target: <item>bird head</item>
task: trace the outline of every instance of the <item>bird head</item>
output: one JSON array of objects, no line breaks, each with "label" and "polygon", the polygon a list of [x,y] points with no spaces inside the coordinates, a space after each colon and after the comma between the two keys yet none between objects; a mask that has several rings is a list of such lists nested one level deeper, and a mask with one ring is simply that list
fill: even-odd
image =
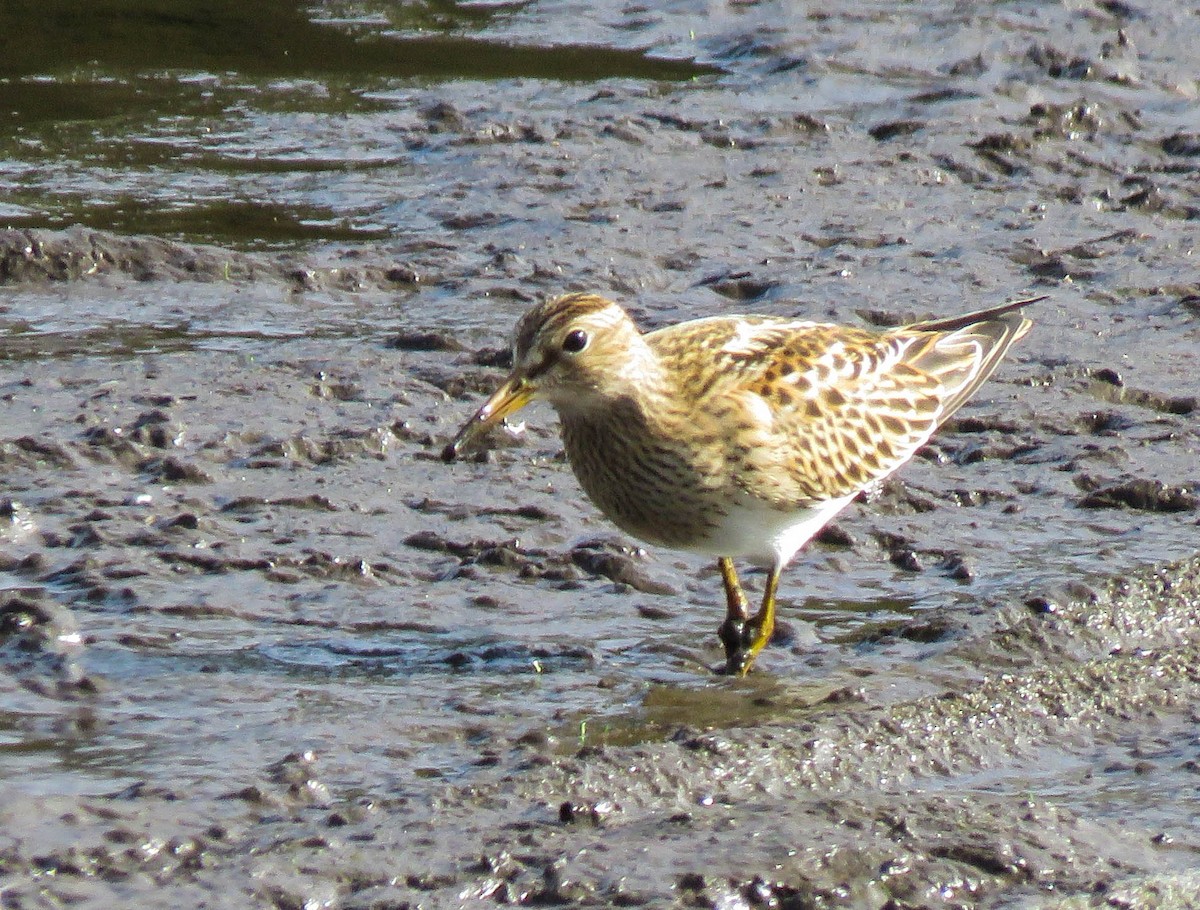
[{"label": "bird head", "polygon": [[648,351],[634,323],[620,305],[593,294],[571,294],[546,301],[527,312],[518,323],[513,348],[513,368],[504,381],[457,434],[443,452],[443,459],[451,461],[500,422],[536,399],[546,400],[561,414],[568,415],[599,407],[620,394],[623,382],[634,381],[644,372],[641,354]]}]

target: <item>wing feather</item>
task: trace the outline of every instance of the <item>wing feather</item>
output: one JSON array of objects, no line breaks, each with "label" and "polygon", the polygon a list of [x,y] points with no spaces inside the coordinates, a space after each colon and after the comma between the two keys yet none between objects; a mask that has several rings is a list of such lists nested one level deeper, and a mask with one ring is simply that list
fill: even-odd
[{"label": "wing feather", "polygon": [[785,510],[852,494],[885,478],[911,458],[948,416],[960,407],[993,372],[1011,345],[1028,331],[1031,324],[1012,304],[966,317],[905,327],[881,333],[829,324],[755,317],[722,317],[683,324],[646,335],[648,343],[676,368],[681,420],[686,422],[697,438],[720,441],[722,447],[716,467],[735,479],[748,496]]}]

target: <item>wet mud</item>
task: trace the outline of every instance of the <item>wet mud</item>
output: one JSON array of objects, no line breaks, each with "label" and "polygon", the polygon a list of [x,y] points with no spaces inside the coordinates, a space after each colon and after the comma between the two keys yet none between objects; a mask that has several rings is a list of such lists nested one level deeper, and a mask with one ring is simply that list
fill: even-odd
[{"label": "wet mud", "polygon": [[[202,17],[173,17],[167,1],[140,6],[71,57],[8,47],[0,76],[14,126],[0,157],[0,906],[437,907],[485,903],[732,907],[1190,906],[1200,902],[1200,561],[1200,329],[1194,53],[1200,22],[1181,5],[986,6],[672,7],[505,5],[260,8],[216,4]],[[641,546],[613,531],[579,493],[545,409],[460,464],[444,465],[442,447],[504,373],[508,331],[533,299],[567,290],[596,290],[626,303],[644,326],[739,310],[888,326],[1042,293],[1033,330],[995,377],[905,469],[830,525],[784,574],[777,637],[746,681],[719,677],[720,582],[711,564]],[[254,35],[275,21],[270,42],[213,49],[206,34]],[[45,16],[37,32],[49,47],[63,27]]]}]

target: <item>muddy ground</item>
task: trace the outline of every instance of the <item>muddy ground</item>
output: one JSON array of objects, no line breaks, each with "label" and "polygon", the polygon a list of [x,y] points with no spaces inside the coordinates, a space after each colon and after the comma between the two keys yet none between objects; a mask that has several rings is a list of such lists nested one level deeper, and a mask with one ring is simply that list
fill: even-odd
[{"label": "muddy ground", "polygon": [[[387,908],[506,903],[723,907],[1187,907],[1200,902],[1200,408],[1196,70],[1200,17],[1173,3],[774,5],[311,5],[218,3],[190,18],[166,1],[22,22],[30,41],[3,46],[0,94],[14,125],[0,147],[0,451],[0,906]],[[781,590],[782,630],[746,681],[719,677],[720,580],[703,560],[639,547],[612,530],[578,493],[546,410],[477,459],[446,467],[437,453],[503,372],[508,331],[533,299],[580,288],[621,299],[647,327],[718,312],[794,313],[872,326],[948,314],[1038,292],[1034,329],[973,403],[871,501],[856,504],[790,567]]]}]

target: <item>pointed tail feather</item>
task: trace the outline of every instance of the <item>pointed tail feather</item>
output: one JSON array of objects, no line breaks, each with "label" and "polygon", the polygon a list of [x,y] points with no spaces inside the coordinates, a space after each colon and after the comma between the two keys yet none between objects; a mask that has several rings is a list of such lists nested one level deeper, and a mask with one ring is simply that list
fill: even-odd
[{"label": "pointed tail feather", "polygon": [[938,420],[939,425],[961,407],[993,373],[1011,346],[1028,332],[1033,323],[1019,312],[1022,308],[1046,298],[1038,297],[1013,302],[962,316],[916,324],[905,328],[906,332],[930,333],[938,336],[917,358],[916,365],[935,374],[941,372],[953,373],[960,369],[965,346],[972,348],[973,367],[958,386],[942,402],[942,410]]},{"label": "pointed tail feather", "polygon": [[998,318],[1020,310],[1027,306],[1049,299],[1047,294],[1035,297],[1013,301],[994,307],[958,316],[912,324],[905,327],[907,330],[937,332],[949,332]]}]

